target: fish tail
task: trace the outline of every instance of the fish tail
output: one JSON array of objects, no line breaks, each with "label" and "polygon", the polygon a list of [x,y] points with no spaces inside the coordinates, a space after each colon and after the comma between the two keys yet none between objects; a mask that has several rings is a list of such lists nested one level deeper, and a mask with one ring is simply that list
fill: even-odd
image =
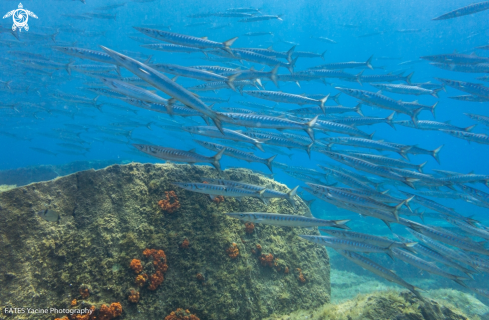
[{"label": "fish tail", "polygon": [[292,48],[287,51],[287,61],[290,63],[292,63],[292,55],[296,47],[295,44]]},{"label": "fish tail", "polygon": [[[341,94],[341,92],[340,92],[335,95],[331,97],[335,102],[336,103],[339,105],[341,105],[340,100],[339,102],[339,97]],[[363,117],[363,114],[359,114],[362,115]],[[358,114],[358,111],[357,112]]]},{"label": "fish tail", "polygon": [[439,156],[439,152],[442,148],[445,145],[441,145],[441,146],[432,151],[431,152],[432,157],[440,164]]},{"label": "fish tail", "polygon": [[212,165],[220,172],[221,172],[220,161],[223,155],[226,150],[226,148],[222,148],[216,155],[212,157]]},{"label": "fish tail", "polygon": [[355,107],[354,109],[356,113],[363,117],[364,117],[364,115],[361,109],[362,104],[360,103],[358,103]]},{"label": "fish tail", "polygon": [[270,171],[273,173],[273,169],[272,164],[273,160],[278,156],[276,155],[273,156],[267,159],[266,160],[267,163],[266,164]]},{"label": "fish tail", "polygon": [[427,161],[419,165],[418,166],[417,170],[421,173],[423,173],[422,168],[423,170],[423,167],[429,162]]},{"label": "fish tail", "polygon": [[373,70],[374,69],[372,65],[371,64],[373,58],[373,54],[372,57],[371,55],[367,61],[366,60],[366,65],[368,68]]}]

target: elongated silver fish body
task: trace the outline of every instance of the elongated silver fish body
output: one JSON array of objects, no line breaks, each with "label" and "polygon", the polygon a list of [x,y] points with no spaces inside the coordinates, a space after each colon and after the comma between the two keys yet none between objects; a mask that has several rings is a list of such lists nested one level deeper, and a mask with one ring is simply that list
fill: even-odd
[{"label": "elongated silver fish body", "polygon": [[343,224],[345,224],[350,220],[328,220],[318,219],[310,217],[306,217],[298,215],[293,215],[274,213],[252,212],[239,212],[237,213],[226,213],[226,215],[248,222],[259,223],[270,225],[288,227],[313,227],[322,226],[342,228],[349,228]]},{"label": "elongated silver fish body", "polygon": [[219,171],[221,171],[219,160],[220,160],[225,150],[225,149],[220,151],[213,157],[208,157],[200,155],[192,151],[185,151],[171,148],[167,148],[158,146],[150,145],[138,144],[134,144],[134,147],[143,152],[154,157],[165,160],[170,161],[184,162],[192,164],[195,163],[210,163]]},{"label": "elongated silver fish body", "polygon": [[276,155],[271,157],[267,159],[258,157],[252,153],[247,152],[237,149],[217,144],[207,141],[193,140],[202,146],[206,148],[217,152],[225,148],[224,154],[235,158],[249,162],[256,162],[264,164],[269,168],[273,174],[272,163],[274,159],[275,159]]},{"label": "elongated silver fish body", "polygon": [[384,267],[376,263],[362,255],[351,251],[343,250],[338,250],[336,251],[349,260],[357,264],[367,270],[391,282],[393,282],[408,289],[419,298],[422,299],[422,297],[416,289],[416,287],[408,283],[391,271]]},{"label": "elongated silver fish body", "polygon": [[205,183],[196,183],[192,182],[188,183],[183,182],[173,183],[175,185],[189,191],[206,194],[212,196],[219,196],[239,198],[246,197],[253,197],[258,198],[262,201],[262,195],[266,189],[264,187],[259,191],[253,191],[221,185],[216,185]]}]

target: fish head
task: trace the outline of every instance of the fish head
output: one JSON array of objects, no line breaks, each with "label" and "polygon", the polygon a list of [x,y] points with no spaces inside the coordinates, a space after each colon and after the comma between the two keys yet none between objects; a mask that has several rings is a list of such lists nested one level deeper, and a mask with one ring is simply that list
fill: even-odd
[{"label": "fish head", "polygon": [[176,182],[172,183],[172,184],[181,188],[189,190],[190,189],[192,189],[192,183],[179,182]]},{"label": "fish head", "polygon": [[252,214],[248,213],[238,212],[234,213],[226,213],[226,215],[240,220],[242,221],[251,222],[258,222],[259,220],[260,219],[255,219]]},{"label": "fish head", "polygon": [[131,61],[133,59],[129,57],[115,51],[103,46],[100,46],[105,52],[119,64],[124,65]]}]

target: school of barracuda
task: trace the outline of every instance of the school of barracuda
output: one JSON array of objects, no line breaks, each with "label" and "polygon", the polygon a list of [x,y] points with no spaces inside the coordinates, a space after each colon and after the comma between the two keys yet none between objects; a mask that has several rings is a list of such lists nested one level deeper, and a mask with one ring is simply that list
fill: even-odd
[{"label": "school of barracuda", "polygon": [[[327,236],[302,235],[301,239],[334,249],[344,257],[383,278],[406,288],[421,298],[418,289],[364,253],[382,253],[432,274],[449,279],[489,298],[487,287],[465,284],[489,270],[489,250],[484,244],[489,238],[489,228],[470,216],[443,205],[443,198],[455,199],[489,209],[489,190],[489,175],[438,170],[428,173],[422,170],[431,157],[439,164],[443,145],[433,150],[375,138],[375,132],[365,132],[363,126],[398,125],[420,130],[434,130],[475,143],[482,151],[489,142],[489,135],[471,132],[476,125],[489,127],[489,116],[464,113],[476,123],[465,128],[435,120],[437,102],[430,105],[400,100],[395,94],[439,97],[449,86],[465,94],[452,99],[489,103],[489,88],[479,83],[455,80],[457,73],[489,73],[489,58],[474,54],[448,53],[419,57],[436,67],[454,72],[450,79],[433,78],[433,82],[415,83],[413,74],[385,73],[364,76],[364,71],[377,69],[369,52],[361,53],[369,59],[358,61],[333,61],[297,71],[297,61],[305,59],[328,59],[326,52],[301,52],[294,43],[288,51],[279,52],[269,48],[236,47],[239,36],[223,41],[174,32],[175,26],[134,26],[134,33],[125,35],[132,51],[104,47],[103,32],[88,32],[63,24],[49,30],[21,32],[2,27],[0,44],[9,51],[2,56],[1,115],[4,119],[41,119],[53,116],[80,120],[49,131],[37,130],[36,134],[56,140],[59,148],[54,150],[32,145],[31,150],[54,156],[59,153],[85,155],[93,141],[122,144],[133,150],[161,160],[189,163],[209,163],[221,172],[220,159],[226,157],[263,164],[272,172],[277,169],[304,183],[299,187],[320,200],[349,211],[381,220],[390,228],[392,223],[402,225],[413,235],[408,239],[394,234],[389,238],[349,230],[348,219],[329,220],[267,212],[228,212],[227,216],[245,221],[281,227],[330,227],[334,229],[321,229]],[[214,197],[255,198],[267,205],[272,198],[285,199],[296,209],[298,186],[285,193],[242,182],[202,177],[203,181],[183,181],[175,183],[176,187]],[[240,23],[275,20],[287,22],[285,17],[265,13],[256,8],[231,8],[225,11],[200,13],[190,16],[198,27],[200,18],[235,18]],[[116,19],[113,10],[125,10],[131,2],[98,7],[96,11],[63,15],[73,20]],[[319,82],[335,81],[334,87],[315,94],[297,94],[284,92],[279,88],[289,81],[303,87],[310,81]],[[162,51],[167,53],[196,55],[208,61],[210,65],[180,65],[154,62]],[[132,137],[133,128],[153,126],[162,127],[167,134],[158,146]],[[205,156],[193,150],[180,150],[164,146],[168,137],[190,141],[215,153]],[[61,34],[81,34],[98,38],[99,46],[84,47],[58,39]],[[432,20],[450,19],[489,9],[489,1],[455,10]],[[311,160],[301,168],[274,161],[278,154],[289,157],[301,152],[307,153]],[[84,82],[77,94],[67,93],[55,88],[59,77]],[[90,126],[91,117],[81,112],[88,108],[99,108],[98,116],[111,119],[109,126]],[[364,115],[361,105],[388,110],[390,116],[378,117]],[[25,140],[30,138],[10,133],[8,124],[0,130],[0,135],[9,139]],[[357,106],[340,105],[340,94],[357,99]],[[246,32],[245,37],[274,36],[270,31]],[[178,83],[179,77],[197,80],[195,86],[185,87]],[[151,122],[137,114],[140,109],[152,112]],[[410,155],[429,156],[420,163],[410,162]],[[450,229],[436,226],[436,220],[446,221],[455,227]],[[314,161],[314,154],[324,155],[331,163]],[[331,38],[313,38],[322,43],[337,44]],[[255,155],[255,149],[268,152],[266,157]],[[35,50],[46,43],[51,52]],[[30,79],[20,81],[20,75],[28,74]],[[26,94],[34,95],[35,99],[19,98]],[[215,92],[213,96],[203,95],[204,91]],[[478,50],[488,50],[489,46],[481,46]]]}]

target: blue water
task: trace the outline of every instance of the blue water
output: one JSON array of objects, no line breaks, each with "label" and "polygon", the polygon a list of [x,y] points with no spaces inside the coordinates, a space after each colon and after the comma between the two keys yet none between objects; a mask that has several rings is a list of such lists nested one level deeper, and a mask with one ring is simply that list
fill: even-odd
[{"label": "blue water", "polygon": [[[173,118],[137,108],[107,97],[100,97],[101,111],[91,106],[71,104],[50,96],[55,91],[93,98],[93,94],[84,90],[85,82],[97,80],[74,71],[70,77],[63,68],[48,75],[27,72],[17,63],[23,59],[10,54],[11,50],[33,52],[63,63],[98,64],[92,61],[76,59],[51,49],[52,45],[75,46],[100,51],[99,44],[117,51],[127,50],[144,54],[140,61],[151,55],[153,63],[169,63],[187,66],[198,65],[215,65],[219,63],[202,60],[203,54],[168,53],[141,48],[139,43],[128,38],[129,34],[145,38],[131,27],[144,25],[171,26],[172,32],[204,37],[220,42],[239,36],[233,47],[272,48],[277,51],[287,51],[292,46],[280,40],[298,43],[296,50],[320,53],[327,50],[324,61],[319,58],[299,58],[295,71],[325,63],[367,60],[372,54],[374,70],[365,69],[364,75],[394,72],[414,73],[413,82],[436,82],[435,77],[482,83],[474,78],[485,75],[441,70],[424,61],[404,66],[398,64],[428,55],[457,52],[469,54],[475,51],[482,56],[489,56],[489,52],[473,48],[487,44],[489,33],[489,11],[445,21],[431,21],[432,18],[471,3],[463,0],[433,1],[304,1],[285,2],[273,1],[193,1],[189,4],[174,0],[143,3],[129,2],[123,7],[107,11],[94,11],[98,7],[116,2],[87,0],[86,4],[76,1],[26,1],[22,5],[40,18],[29,18],[30,34],[41,34],[42,39],[27,39],[23,30],[18,41],[8,32],[12,24],[11,18],[3,19],[0,37],[0,80],[22,89],[11,91],[0,82],[0,105],[16,104],[16,110],[0,108],[0,170],[47,164],[57,165],[79,160],[107,160],[147,162],[161,162],[138,153],[130,144],[141,138],[152,144],[186,150],[197,148],[197,152],[209,156],[215,154],[197,145],[191,139],[212,140],[201,136],[192,137],[188,133],[165,130],[165,119],[187,125],[205,125],[201,118]],[[430,150],[444,145],[440,155],[441,165],[428,155],[410,155],[411,163],[427,162],[424,172],[430,174],[436,169],[467,173],[489,174],[487,145],[467,142],[436,131],[425,131],[398,126],[396,131],[384,123],[359,129],[369,133],[375,131],[374,139],[416,146]],[[489,116],[489,103],[455,101],[447,97],[467,94],[448,87],[438,99],[431,96],[413,96],[384,92],[388,96],[397,100],[416,101],[429,106],[438,101],[435,121],[466,127],[477,123],[462,114],[471,113]],[[188,18],[190,14],[224,11],[234,7],[256,7],[266,14],[283,14],[283,21],[273,20],[241,24],[238,18]],[[336,85],[377,92],[373,86],[327,78],[328,85],[318,82],[301,82],[301,89],[293,83],[281,83],[279,90],[289,93],[337,94]],[[85,143],[81,146],[90,150],[85,155],[68,155],[60,152],[63,141],[41,135],[59,129],[70,130],[70,124],[86,126],[88,130],[73,130]],[[294,154],[291,159],[280,154],[275,160],[293,166],[316,168],[316,164],[335,163],[319,152],[313,152],[311,161],[303,150],[283,150]],[[489,225],[488,210],[460,201],[434,198],[434,200]],[[231,97],[230,104],[220,104],[213,107],[230,106],[245,108],[232,101],[245,100],[273,106],[271,102],[240,95],[228,89],[222,89],[218,93],[206,92],[198,95],[226,98]],[[316,200],[311,210],[317,217],[330,218],[341,212],[356,219],[358,215],[335,209],[332,205]],[[100,128],[137,120],[141,125],[122,126],[125,130],[132,131],[131,139],[101,132]],[[223,168],[239,166],[269,173],[264,165],[224,157],[221,163]],[[116,20],[97,19],[85,20],[70,19],[62,14],[82,15],[89,12],[118,14]],[[366,231],[374,227],[382,235],[390,235],[382,222],[369,218],[354,231]],[[291,187],[304,184],[275,169],[275,179]],[[365,116],[387,117],[391,111],[363,106]],[[489,283],[486,275],[479,275],[471,285],[488,289]],[[0,8],[4,13],[17,8],[17,1],[1,1]],[[342,94],[340,98],[342,105],[352,107],[357,104],[357,100]],[[177,82],[186,88],[203,82],[180,77]],[[273,32],[275,36],[244,37],[246,32]],[[101,142],[93,138],[121,138],[122,143]],[[284,111],[300,107],[292,104],[280,104],[276,109]],[[488,134],[487,127],[479,123],[473,132]],[[429,111],[422,111],[419,120],[434,120]],[[333,39],[337,44],[326,43],[312,38],[321,36]],[[57,153],[56,157],[36,151],[31,146]],[[195,22],[209,22],[205,27],[184,27]],[[264,81],[266,90],[278,90],[270,81]],[[256,155],[268,158],[274,154],[252,150]],[[60,28],[55,44],[48,36]],[[126,112],[103,103],[113,103],[128,109]],[[464,290],[459,286],[443,281],[443,286]],[[68,111],[74,117],[58,114],[56,110]],[[486,192],[488,187],[478,184],[472,186]],[[227,27],[215,30],[209,28],[229,23]],[[418,29],[413,33],[402,33],[402,29]],[[344,70],[355,75],[363,69]],[[396,120],[410,119],[402,114],[396,116]],[[395,159],[400,157],[391,153],[382,153]],[[310,200],[314,197],[304,192],[303,197]],[[287,69],[280,69],[280,74],[287,74]],[[133,76],[124,69],[123,76]],[[317,139],[326,135],[316,132]],[[253,65],[245,62],[243,69]],[[76,33],[68,32],[68,28],[75,29]],[[151,122],[151,130],[144,126]],[[153,44],[158,40],[147,38]],[[264,66],[254,65],[257,70]],[[412,269],[403,264],[401,268]],[[359,36],[378,33],[367,37]]]}]

